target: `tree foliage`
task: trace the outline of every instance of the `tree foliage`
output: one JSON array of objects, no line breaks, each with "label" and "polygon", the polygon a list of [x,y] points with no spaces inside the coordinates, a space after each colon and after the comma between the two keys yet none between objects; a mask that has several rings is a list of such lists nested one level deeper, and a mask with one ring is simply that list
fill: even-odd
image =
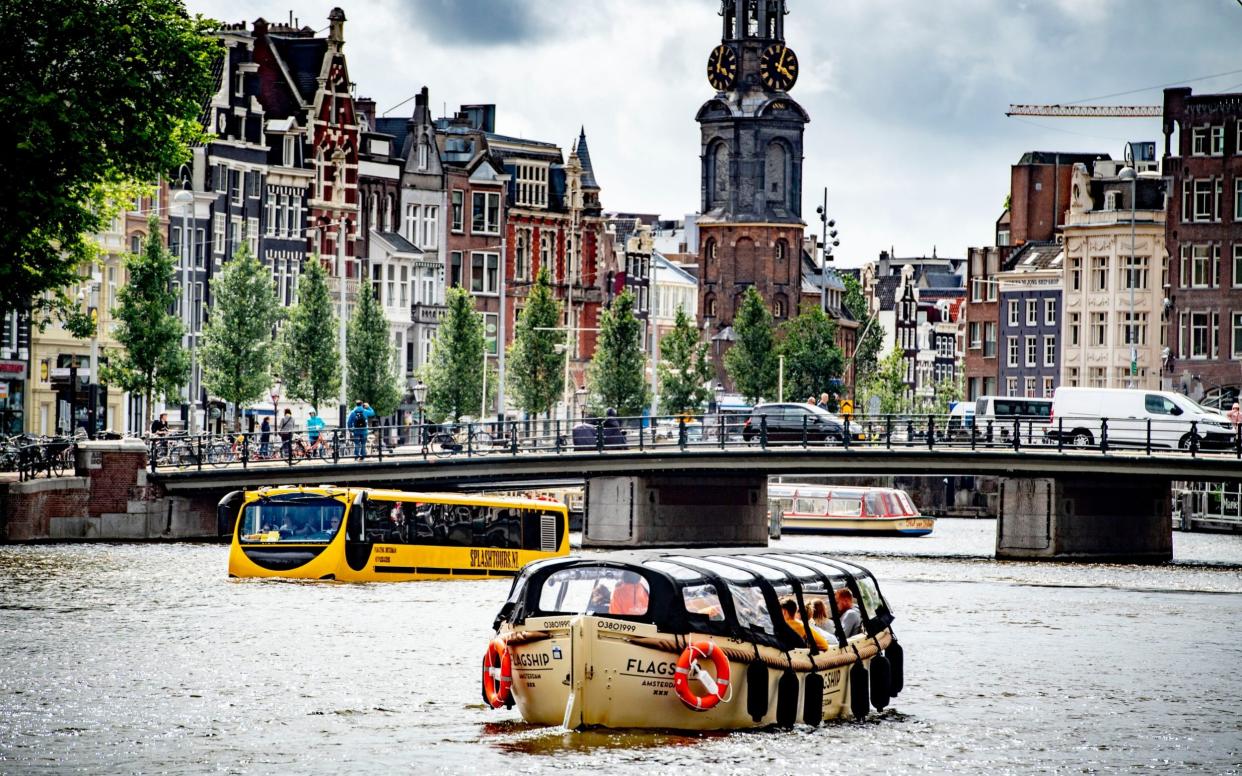
[{"label": "tree foliage", "polygon": [[836,343],[837,323],[824,313],[817,303],[805,307],[799,316],[786,322],[780,329],[782,338],[777,351],[785,359],[785,383],[786,395],[797,397],[818,396],[822,393],[829,392],[832,385],[842,377],[846,359]]},{"label": "tree foliage", "polygon": [[298,284],[298,301],[288,312],[288,319],[282,331],[279,371],[287,394],[291,399],[308,402],[317,410],[324,399],[337,395],[340,385],[340,359],[338,343],[338,321],[329,292],[326,273],[317,254],[306,261],[304,273]]},{"label": "tree foliage", "polygon": [[853,356],[855,369],[855,384],[863,384],[875,374],[878,363],[878,356],[883,346],[883,331],[881,326],[872,320],[860,281],[856,277],[847,274],[842,276],[845,289],[843,304],[846,310],[854,320],[858,322],[858,335],[862,338],[856,344],[854,353],[844,354],[847,359]]},{"label": "tree foliage", "polygon": [[698,411],[709,400],[711,393],[708,384],[714,374],[708,359],[708,344],[702,341],[694,322],[679,304],[676,311],[673,329],[660,340],[660,360],[658,366],[660,389],[660,411],[664,414],[676,414]]},{"label": "tree foliage", "polygon": [[[480,368],[484,355],[484,333],[482,320],[475,310],[474,298],[463,288],[450,288],[446,295],[447,310],[438,327],[429,362],[423,369],[423,379],[427,386],[426,404],[428,416],[435,421],[447,419],[457,420],[481,405],[483,386],[483,373]],[[489,384],[495,383],[489,374]]]},{"label": "tree foliage", "polygon": [[396,352],[390,334],[388,322],[370,284],[364,282],[359,287],[358,298],[347,330],[347,362],[348,374],[347,389],[353,399],[369,403],[379,417],[390,416],[396,411],[402,395],[398,382]]},{"label": "tree foliage", "polygon": [[250,252],[247,240],[243,236],[233,258],[211,282],[213,301],[210,316],[203,333],[202,358],[205,384],[210,392],[235,406],[235,425],[239,428],[242,407],[260,399],[272,383],[271,370],[277,354],[273,341],[273,329],[282,316],[271,275]]},{"label": "tree foliage", "polygon": [[879,398],[879,414],[900,414],[910,410],[910,401],[906,381],[906,363],[903,352],[899,349],[894,349],[880,362],[875,372],[863,385],[863,395],[868,399],[873,396]]},{"label": "tree foliage", "polygon": [[189,159],[189,142],[202,136],[200,116],[205,99],[216,89],[211,67],[221,48],[207,33],[214,23],[188,15],[181,0],[11,0],[0,4],[0,68],[7,74],[0,92],[0,110],[6,118],[0,161],[0,252],[0,310],[32,307],[37,320],[52,312],[65,313],[71,305],[64,289],[75,282],[78,271],[94,254],[93,236],[108,222],[109,186],[130,180],[153,181]]},{"label": "tree foliage", "polygon": [[642,347],[641,324],[634,314],[634,295],[627,289],[615,299],[610,307],[603,310],[600,317],[600,330],[595,353],[588,370],[588,381],[593,411],[598,415],[610,407],[623,416],[639,415],[650,402],[650,389],[645,375],[646,355]]},{"label": "tree foliage", "polygon": [[927,410],[937,415],[944,415],[949,413],[953,404],[962,400],[964,393],[960,372],[956,378],[945,378],[935,383],[933,395],[931,399],[931,405]]},{"label": "tree foliage", "polygon": [[141,254],[126,256],[125,264],[129,280],[118,293],[118,305],[112,312],[119,322],[114,336],[123,349],[112,356],[108,367],[102,371],[102,381],[144,397],[145,414],[143,428],[149,428],[154,396],[166,397],[175,393],[186,383],[190,366],[187,352],[182,346],[184,326],[178,317],[169,312],[177,298],[170,287],[175,269],[174,259],[155,236],[159,234],[159,218],[153,214],[147,222],[150,236]]},{"label": "tree foliage", "polygon": [[519,407],[529,414],[549,413],[564,391],[564,370],[568,352],[557,352],[557,347],[564,344],[566,338],[564,330],[555,330],[560,324],[562,310],[561,305],[552,294],[550,275],[546,267],[541,267],[527,299],[527,303],[516,323],[513,342],[508,351],[508,379]]},{"label": "tree foliage", "polygon": [[748,288],[733,322],[735,338],[734,344],[725,355],[725,367],[737,391],[753,402],[775,395],[778,381],[778,357],[771,316],[761,296],[752,286]]}]

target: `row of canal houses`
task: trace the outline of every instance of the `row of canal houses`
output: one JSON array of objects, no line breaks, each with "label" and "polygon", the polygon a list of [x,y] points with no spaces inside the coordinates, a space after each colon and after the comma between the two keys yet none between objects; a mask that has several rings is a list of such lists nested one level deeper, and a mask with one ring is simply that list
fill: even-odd
[{"label": "row of canal houses", "polygon": [[[613,254],[615,237],[603,215],[584,130],[579,135],[567,159],[559,145],[497,134],[495,105],[466,106],[451,117],[433,118],[426,87],[416,94],[412,112],[397,118],[378,114],[374,100],[356,96],[345,58],[345,14],[338,8],[331,11],[326,38],[309,28],[264,21],[226,25],[217,33],[225,48],[216,68],[218,89],[204,107],[203,124],[214,137],[193,152],[193,162],[170,184],[193,192],[193,213],[186,221],[175,204],[170,212],[169,245],[175,256],[190,255],[192,337],[201,334],[204,310],[211,308],[210,282],[244,241],[271,272],[282,304],[293,304],[305,262],[318,257],[332,278],[334,300],[343,281],[348,308],[366,279],[383,304],[402,376],[412,388],[416,370],[428,360],[449,285],[467,288],[476,298],[494,354],[500,313],[506,314],[508,339],[536,273],[545,265],[551,270],[556,294],[566,305],[565,326],[571,330],[573,380],[581,385],[594,343],[599,313],[614,287]],[[200,429],[213,414],[198,369],[192,378]],[[502,271],[507,288],[503,305],[500,296]],[[414,411],[411,394],[401,411]]]}]

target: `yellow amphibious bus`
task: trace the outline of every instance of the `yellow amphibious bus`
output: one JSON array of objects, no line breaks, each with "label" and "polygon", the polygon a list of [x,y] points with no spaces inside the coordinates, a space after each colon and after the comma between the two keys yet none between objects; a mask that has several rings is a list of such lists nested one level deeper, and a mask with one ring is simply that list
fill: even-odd
[{"label": "yellow amphibious bus", "polygon": [[510,577],[530,561],[568,554],[567,510],[564,504],[550,500],[459,494],[418,493],[354,488],[289,486],[229,493],[219,504],[221,521],[234,526],[228,569],[230,577],[273,577],[351,581],[398,581],[457,578]]}]

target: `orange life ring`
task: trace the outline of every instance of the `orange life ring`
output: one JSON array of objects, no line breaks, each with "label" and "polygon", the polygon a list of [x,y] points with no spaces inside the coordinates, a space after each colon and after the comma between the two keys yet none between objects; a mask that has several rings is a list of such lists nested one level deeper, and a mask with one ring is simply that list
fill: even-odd
[{"label": "orange life ring", "polygon": [[[730,663],[721,649],[716,648],[713,642],[705,641],[689,645],[682,652],[676,665],[674,685],[678,697],[690,708],[699,711],[705,711],[714,707],[723,700],[730,684]],[[690,689],[690,671],[706,687],[715,687],[714,691],[701,696]],[[710,675],[698,666],[697,660],[701,657],[711,658],[717,674],[713,682]]]},{"label": "orange life ring", "polygon": [[501,639],[495,639],[489,643],[483,659],[482,684],[484,701],[494,708],[499,708],[506,705],[510,696],[512,684],[512,659],[506,644]]}]

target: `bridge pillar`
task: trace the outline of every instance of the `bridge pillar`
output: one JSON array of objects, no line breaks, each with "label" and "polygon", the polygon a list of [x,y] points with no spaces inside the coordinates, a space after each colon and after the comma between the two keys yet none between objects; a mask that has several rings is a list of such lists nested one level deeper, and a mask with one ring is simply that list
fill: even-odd
[{"label": "bridge pillar", "polygon": [[591,477],[587,480],[583,546],[605,548],[723,546],[766,546],[768,541],[767,476],[717,476],[697,474],[690,475],[626,476]]},{"label": "bridge pillar", "polygon": [[1116,477],[1007,478],[1001,479],[996,554],[997,559],[1156,563],[1172,560],[1171,482],[1146,478],[1120,476]]}]

